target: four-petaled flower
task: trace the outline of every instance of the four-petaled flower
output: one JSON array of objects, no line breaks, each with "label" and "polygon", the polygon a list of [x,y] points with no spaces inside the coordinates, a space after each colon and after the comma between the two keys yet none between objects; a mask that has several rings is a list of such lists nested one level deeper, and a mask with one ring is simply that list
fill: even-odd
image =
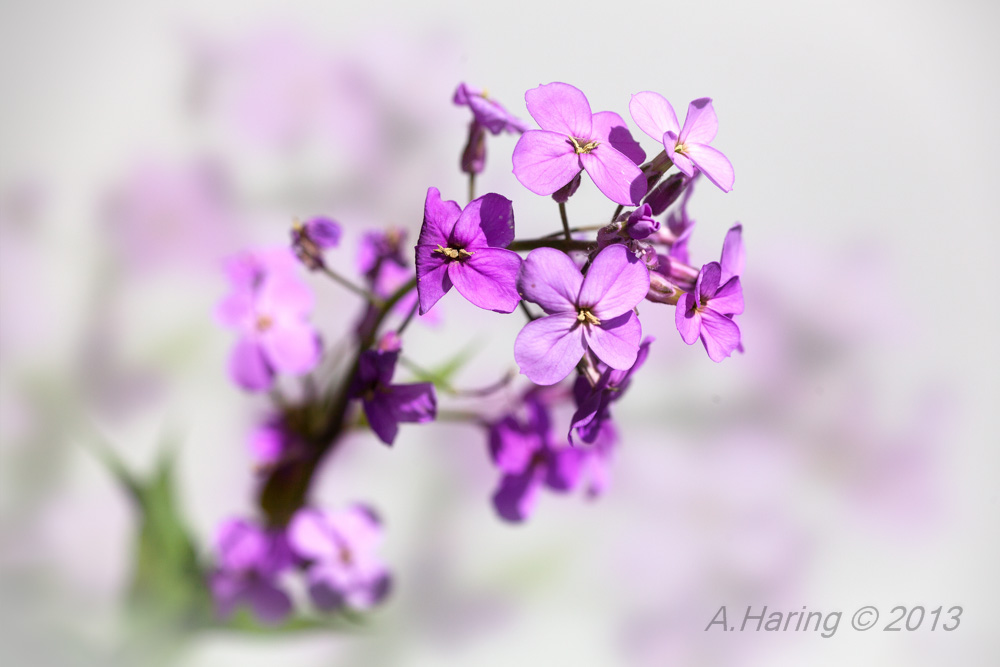
[{"label": "four-petaled flower", "polygon": [[632,117],[643,132],[662,143],[668,156],[682,173],[692,178],[698,169],[713,183],[725,192],[731,191],[734,183],[734,171],[731,163],[721,152],[709,145],[716,135],[718,122],[711,98],[699,98],[690,103],[684,125],[680,127],[672,106],[663,96],[655,92],[645,91],[633,95],[629,106]]},{"label": "four-petaled flower", "polygon": [[238,607],[248,606],[262,623],[277,624],[283,621],[291,611],[291,601],[288,595],[276,585],[276,579],[279,574],[293,565],[293,558],[283,531],[265,529],[243,519],[230,519],[220,525],[216,534],[216,546],[218,554],[218,565],[208,581],[219,617],[228,618]]},{"label": "four-petaled flower", "polygon": [[594,114],[584,93],[570,84],[555,82],[527,91],[525,97],[528,111],[542,129],[527,131],[521,136],[513,152],[513,174],[527,188],[538,195],[551,195],[570,182],[585,169],[601,192],[614,202],[623,205],[637,205],[647,189],[647,180],[637,165],[645,160],[645,153],[629,132],[624,121],[618,114],[608,111]]},{"label": "four-petaled flower", "polygon": [[516,288],[516,278],[522,260],[518,254],[505,249],[514,238],[514,219],[511,200],[497,194],[488,194],[473,200],[463,211],[455,201],[442,201],[438,188],[430,187],[426,195],[424,218],[416,248],[417,289],[421,314],[425,314],[454,285],[464,297],[478,307],[504,313],[511,313],[520,301]]},{"label": "four-petaled flower", "polygon": [[514,348],[515,361],[532,382],[541,385],[555,384],[567,376],[589,348],[598,358],[612,368],[626,370],[633,365],[637,357],[641,335],[641,325],[633,310],[649,291],[649,273],[645,265],[620,244],[607,247],[598,253],[584,278],[569,255],[551,248],[540,248],[532,251],[525,260],[518,278],[518,288],[526,300],[537,303],[548,315],[528,323],[517,336]]},{"label": "four-petaled flower", "polygon": [[740,331],[732,316],[743,313],[744,305],[739,276],[733,276],[720,286],[722,270],[719,262],[712,262],[703,266],[699,273],[694,290],[683,295],[676,305],[675,322],[683,341],[690,345],[700,338],[710,358],[716,362],[720,362],[740,346]]}]

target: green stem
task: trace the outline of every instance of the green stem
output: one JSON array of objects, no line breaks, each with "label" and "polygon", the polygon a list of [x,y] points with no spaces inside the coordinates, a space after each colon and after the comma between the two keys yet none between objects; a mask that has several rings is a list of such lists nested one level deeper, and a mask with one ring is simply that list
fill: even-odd
[{"label": "green stem", "polygon": [[370,291],[362,287],[355,284],[332,270],[328,267],[324,265],[319,268],[323,273],[344,287],[365,299],[377,307],[381,306],[382,300]]}]

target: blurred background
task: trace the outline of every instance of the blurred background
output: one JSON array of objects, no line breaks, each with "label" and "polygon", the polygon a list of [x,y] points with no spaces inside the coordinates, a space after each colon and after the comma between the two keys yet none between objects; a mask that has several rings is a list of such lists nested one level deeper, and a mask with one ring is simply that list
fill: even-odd
[{"label": "blurred background", "polygon": [[[670,307],[643,306],[644,331],[657,337],[648,364],[615,412],[622,432],[610,491],[598,501],[546,494],[526,525],[503,524],[488,503],[496,480],[481,430],[452,423],[406,428],[391,450],[368,435],[354,435],[320,477],[315,496],[330,507],[361,499],[377,507],[387,524],[384,556],[397,578],[393,597],[360,629],[257,636],[215,630],[147,649],[174,664],[431,665],[988,665],[1000,657],[998,587],[998,321],[990,259],[999,241],[995,208],[1000,9],[994,4],[887,1],[566,4],[546,1],[504,3],[130,2],[5,2],[0,10],[0,591],[0,664],[77,665],[125,663],[133,628],[123,599],[132,572],[137,516],[125,493],[95,455],[94,442],[106,443],[131,469],[146,475],[167,441],[176,449],[179,508],[206,558],[215,524],[227,516],[252,514],[254,483],[246,437],[269,404],[232,386],[225,367],[233,335],[216,324],[213,307],[226,291],[219,260],[242,248],[286,242],[291,218],[325,214],[344,224],[346,240],[332,256],[342,272],[355,277],[354,248],[364,230],[399,225],[415,239],[427,186],[463,202],[467,185],[457,166],[470,116],[450,101],[458,81],[482,88],[525,120],[524,90],[560,80],[584,89],[594,109],[627,114],[630,93],[653,89],[671,100],[680,115],[694,97],[713,96],[721,127],[714,143],[736,166],[736,187],[727,195],[702,182],[692,200],[694,262],[714,260],[729,226],[742,221],[748,251],[743,354],[716,364],[678,338]],[[430,367],[470,344],[478,351],[456,381],[476,387],[514,367],[511,348],[522,319],[501,317],[455,298],[442,300],[440,324],[418,322],[408,333],[408,351]],[[519,237],[557,230],[556,205],[523,189],[510,172],[514,136],[491,137],[479,189],[513,199]],[[837,634],[704,631],[720,607],[845,613]],[[852,612],[864,606],[965,607],[957,631],[857,632],[848,627]],[[331,340],[353,323],[358,303],[332,283],[315,280],[317,327]],[[573,225],[604,221],[612,208],[586,178],[567,208]],[[657,148],[628,121],[650,157]]]}]

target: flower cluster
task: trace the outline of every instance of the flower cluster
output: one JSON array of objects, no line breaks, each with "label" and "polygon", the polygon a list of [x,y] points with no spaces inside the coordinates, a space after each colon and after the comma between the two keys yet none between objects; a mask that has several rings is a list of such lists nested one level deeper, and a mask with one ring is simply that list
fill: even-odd
[{"label": "flower cluster", "polygon": [[[654,337],[644,334],[639,308],[673,306],[679,338],[689,345],[699,340],[716,363],[743,349],[736,317],[744,311],[741,276],[745,264],[741,225],[729,229],[719,260],[693,266],[688,245],[695,225],[687,209],[700,173],[726,193],[733,188],[734,172],[727,158],[711,145],[719,125],[710,98],[692,101],[682,128],[668,101],[654,91],[634,94],[628,107],[635,124],[659,144],[650,161],[623,118],[614,111],[593,112],[583,91],[558,81],[529,90],[524,101],[537,130],[515,117],[486,92],[460,84],[452,100],[474,114],[459,164],[469,179],[469,201],[464,207],[428,186],[419,233],[411,255],[401,228],[365,232],[355,261],[361,283],[337,270],[348,263],[324,257],[340,243],[340,223],[320,216],[293,227],[291,248],[240,254],[225,267],[233,290],[219,306],[219,320],[240,333],[230,363],[235,383],[251,392],[272,388],[275,373],[308,374],[297,396],[278,395],[275,408],[250,439],[260,478],[259,504],[265,522],[229,521],[220,529],[218,567],[210,582],[221,614],[245,604],[265,623],[286,618],[292,606],[280,580],[290,571],[304,572],[313,604],[319,610],[370,609],[387,595],[391,575],[374,553],[382,531],[373,511],[362,506],[327,514],[311,506],[308,495],[316,470],[349,431],[368,427],[381,442],[392,446],[405,424],[422,424],[447,416],[487,430],[488,457],[500,476],[491,497],[495,512],[504,521],[521,522],[533,515],[542,488],[564,494],[580,489],[592,499],[607,491],[620,441],[612,413],[651,354]],[[526,319],[509,349],[527,384],[523,390],[493,395],[507,380],[476,390],[462,390],[403,354],[403,340],[410,323],[439,319],[451,288],[477,308]],[[475,197],[475,178],[485,167],[487,134],[519,133],[512,159],[513,175],[531,193],[554,197],[560,219],[552,234],[533,239],[516,239],[514,201],[496,192]],[[363,299],[347,348],[325,352],[331,366],[320,374],[321,338],[308,322],[313,296],[295,272],[303,268],[323,274]],[[606,224],[571,227],[567,206],[583,183],[583,172],[615,207]],[[460,411],[439,409],[439,394],[490,399]],[[415,383],[396,380],[400,367],[417,376]]]}]

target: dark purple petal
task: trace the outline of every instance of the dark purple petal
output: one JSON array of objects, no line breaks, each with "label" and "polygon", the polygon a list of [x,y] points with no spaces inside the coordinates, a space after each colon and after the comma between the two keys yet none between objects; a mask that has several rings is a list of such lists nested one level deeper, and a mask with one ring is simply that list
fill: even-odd
[{"label": "dark purple petal", "polygon": [[[572,442],[572,433],[574,429],[581,429],[593,421],[603,406],[604,390],[599,381],[598,386],[592,387],[587,379],[580,374],[574,382],[574,396],[577,407],[571,419],[569,435],[569,441]],[[607,372],[602,375],[602,380],[606,380]]]},{"label": "dark purple petal", "polygon": [[526,105],[529,113],[542,129],[558,133],[566,137],[570,136],[588,141],[593,138],[592,127],[592,110],[584,93],[575,87],[565,83],[555,82],[529,90],[525,94]]},{"label": "dark purple petal", "polygon": [[724,241],[720,262],[722,272],[721,281],[725,282],[734,276],[741,276],[745,267],[745,249],[742,237],[742,225],[737,223],[728,231]]},{"label": "dark purple petal", "polygon": [[744,301],[739,277],[732,277],[721,287],[716,292],[708,304],[711,309],[723,315],[737,315],[743,313],[744,307]]},{"label": "dark purple petal", "polygon": [[535,383],[541,385],[552,385],[565,378],[582,358],[586,348],[583,331],[584,327],[579,324],[575,313],[561,313],[547,316],[528,323],[520,332],[515,340],[514,355],[522,373]]},{"label": "dark purple petal", "polygon": [[379,395],[369,400],[363,400],[363,408],[370,427],[375,434],[387,445],[392,445],[398,433],[398,421],[390,403],[383,401]]},{"label": "dark purple petal", "polygon": [[321,248],[330,248],[338,245],[341,237],[341,226],[335,221],[329,218],[318,216],[307,221],[304,226],[308,238]]},{"label": "dark purple petal", "polygon": [[614,318],[631,310],[644,299],[649,289],[649,272],[645,265],[630,252],[624,245],[618,244],[606,247],[595,257],[581,286],[577,304],[582,308],[589,308],[593,314],[601,320]]},{"label": "dark purple petal", "polygon": [[562,447],[550,451],[546,467],[545,484],[553,490],[560,492],[567,492],[573,489],[579,480],[584,451],[568,447]]},{"label": "dark purple petal", "polygon": [[645,91],[632,95],[629,106],[630,114],[641,130],[657,141],[661,141],[666,132],[671,131],[676,134],[681,130],[673,109],[669,102],[660,94],[649,91]]},{"label": "dark purple petal", "polygon": [[537,488],[540,481],[539,471],[531,468],[519,475],[506,475],[501,479],[500,484],[492,498],[494,506],[500,517],[507,521],[514,522],[519,522],[528,518],[533,511],[537,500]]},{"label": "dark purple petal", "polygon": [[675,202],[685,189],[689,181],[683,174],[675,173],[660,183],[646,196],[645,201],[651,208],[651,215],[657,216],[663,213],[669,206]]},{"label": "dark purple petal", "polygon": [[740,345],[740,332],[738,326],[733,320],[718,313],[709,307],[702,311],[701,334],[701,339],[710,359],[716,362],[720,362],[729,356]]},{"label": "dark purple petal", "polygon": [[718,120],[712,104],[712,98],[698,98],[690,103],[684,125],[679,134],[679,141],[685,144],[689,143],[708,144],[715,138],[718,126]]},{"label": "dark purple petal", "polygon": [[635,363],[642,334],[641,325],[637,316],[631,310],[613,319],[606,319],[598,326],[589,325],[585,329],[586,333],[585,337],[587,345],[597,355],[599,359],[612,368],[622,370],[627,370]]},{"label": "dark purple petal", "polygon": [[433,421],[436,415],[436,399],[433,383],[414,383],[412,384],[401,384],[389,386],[380,398],[388,405],[398,422],[421,423]]},{"label": "dark purple petal", "polygon": [[489,434],[489,446],[491,457],[495,465],[503,472],[509,474],[520,474],[528,467],[534,454],[542,447],[542,443],[537,434],[524,431],[512,417],[508,416],[491,426]]},{"label": "dark purple petal", "polygon": [[501,248],[483,247],[473,252],[472,256],[463,261],[453,261],[449,264],[448,273],[453,284],[464,297],[478,307],[503,313],[513,312],[520,300],[516,285],[517,278],[522,260],[517,253]]},{"label": "dark purple petal", "polygon": [[435,252],[436,247],[417,245],[416,250],[416,273],[418,277],[417,288],[421,315],[425,314],[452,288],[452,282],[448,274],[448,261],[443,254]]},{"label": "dark purple petal", "polygon": [[593,134],[595,138],[607,143],[630,159],[634,164],[639,165],[646,159],[646,153],[631,135],[624,120],[616,112],[604,111],[593,115]]},{"label": "dark purple petal", "polygon": [[512,153],[513,172],[518,181],[533,193],[541,195],[551,195],[572,181],[583,167],[569,140],[565,135],[539,130],[531,130],[522,134]]},{"label": "dark purple petal", "polygon": [[310,598],[317,609],[326,612],[332,612],[340,609],[344,607],[345,603],[344,595],[342,591],[332,585],[327,579],[317,577],[309,583],[308,590]]},{"label": "dark purple petal", "polygon": [[481,173],[485,169],[486,153],[486,128],[474,119],[470,124],[468,138],[460,159],[460,168],[464,173],[475,174]]},{"label": "dark purple petal", "polygon": [[243,388],[252,391],[264,391],[270,388],[273,381],[274,371],[268,363],[263,351],[255,337],[245,336],[238,340],[230,356],[229,365],[230,375],[234,382]]},{"label": "dark purple petal", "polygon": [[616,203],[624,205],[638,205],[647,190],[647,180],[639,168],[627,157],[608,144],[600,144],[589,152],[579,155],[581,164],[604,195]]},{"label": "dark purple petal", "polygon": [[575,177],[568,183],[552,194],[552,199],[558,203],[566,203],[569,199],[578,189],[582,181],[581,177],[582,171],[578,171]]},{"label": "dark purple petal", "polygon": [[686,144],[686,153],[694,165],[714,184],[725,192],[729,192],[733,189],[734,181],[734,171],[731,163],[720,151],[708,145],[695,143]]},{"label": "dark purple petal", "polygon": [[492,247],[505,248],[514,238],[514,217],[511,200],[498,194],[490,193],[476,199],[469,203],[462,212],[450,238],[458,242],[459,246],[471,250],[482,246],[485,237],[485,244]]},{"label": "dark purple petal", "polygon": [[563,252],[552,248],[539,248],[530,252],[521,265],[517,280],[517,289],[525,299],[541,306],[546,313],[551,314],[563,312],[571,312],[575,315],[577,309],[576,304],[584,278],[579,269],[570,257]]},{"label": "dark purple petal", "polygon": [[675,316],[675,324],[680,334],[683,341],[689,345],[693,344],[698,339],[701,329],[701,315],[697,308],[698,304],[698,300],[694,294],[689,292],[684,294],[678,302],[676,307]]},{"label": "dark purple petal", "polygon": [[438,188],[430,187],[427,192],[424,210],[424,217],[417,245],[435,248],[439,245],[446,246],[451,233],[461,214],[461,209],[456,202],[442,200]]}]

